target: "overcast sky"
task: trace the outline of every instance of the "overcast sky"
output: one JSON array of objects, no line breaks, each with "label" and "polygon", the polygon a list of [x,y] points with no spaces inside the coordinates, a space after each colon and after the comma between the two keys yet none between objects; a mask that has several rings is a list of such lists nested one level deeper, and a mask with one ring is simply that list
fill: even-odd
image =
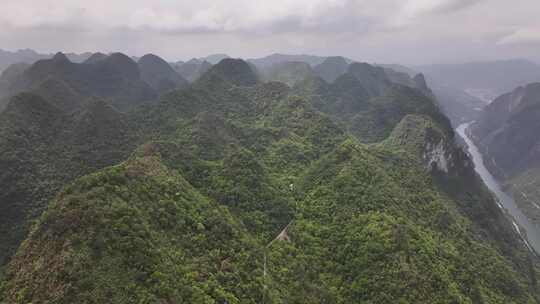
[{"label": "overcast sky", "polygon": [[13,50],[24,48],[32,48],[42,52],[55,52],[59,50],[70,52],[99,51],[106,52],[119,51],[138,56],[151,52],[171,60],[187,59],[215,53],[226,53],[234,57],[257,57],[277,52],[286,53],[305,53],[321,55],[343,55],[360,61],[411,64],[516,58],[528,58],[540,62],[540,0],[214,0],[93,0],[89,1],[67,0],[0,0],[0,49]]}]

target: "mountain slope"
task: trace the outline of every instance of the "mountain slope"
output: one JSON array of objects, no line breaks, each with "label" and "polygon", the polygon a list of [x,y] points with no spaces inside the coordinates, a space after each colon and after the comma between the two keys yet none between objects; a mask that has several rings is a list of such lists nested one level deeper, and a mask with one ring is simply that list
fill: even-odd
[{"label": "mountain slope", "polygon": [[212,67],[212,64],[206,61],[201,61],[197,59],[192,59],[187,62],[178,64],[178,62],[175,66],[175,70],[184,78],[190,82],[193,82],[206,72]]},{"label": "mountain slope", "polygon": [[[146,105],[128,114],[112,112],[100,104],[87,112],[100,114],[96,126],[109,122],[112,129],[121,129],[112,122],[125,120],[127,142],[138,146],[128,161],[81,178],[56,195],[8,267],[2,291],[8,302],[106,302],[113,298],[116,303],[148,302],[241,303],[394,303],[534,303],[538,295],[534,257],[478,179],[466,155],[454,143],[452,128],[431,99],[418,89],[391,84],[381,95],[372,96],[362,83],[381,89],[388,82],[376,83],[377,76],[365,82],[350,74],[337,88],[314,76],[293,88],[278,82],[260,83],[251,67],[245,61],[224,59],[188,89],[163,94],[159,103]],[[368,98],[366,103],[365,121],[383,122],[354,138],[341,127],[347,122],[337,113],[324,114],[315,107],[363,91]],[[49,118],[66,116],[59,110],[43,102],[44,113],[30,119],[46,126]],[[88,114],[82,113],[71,119],[84,123]],[[58,129],[34,128],[52,135]],[[89,134],[109,134],[96,127]],[[361,144],[358,139],[371,139],[371,145]],[[114,139],[106,146],[115,148]]]},{"label": "mountain slope", "polygon": [[482,150],[490,156],[490,171],[496,172],[499,177],[509,176],[530,166],[538,159],[535,146],[540,140],[540,138],[535,130],[539,127],[537,118],[540,117],[540,83],[533,83],[524,87],[520,87],[511,92],[499,97],[486,107],[477,123],[472,126],[471,131]]},{"label": "mountain slope", "polygon": [[417,114],[435,115],[441,121],[446,122],[435,103],[432,94],[421,75],[413,78],[403,74],[401,79],[413,87],[405,86],[401,84],[391,82],[383,68],[372,66],[366,63],[352,63],[345,74],[339,77],[331,84],[327,84],[324,80],[315,78],[307,79],[295,86],[295,91],[310,97],[317,108],[333,117],[336,122],[343,124],[345,128],[363,142],[377,142],[385,139],[406,114]]},{"label": "mountain slope", "polygon": [[276,53],[264,57],[258,58],[248,59],[247,61],[253,64],[261,69],[266,68],[273,65],[285,62],[303,62],[307,63],[312,66],[322,63],[325,59],[325,57],[310,55],[298,55],[282,54]]},{"label": "mountain slope", "polygon": [[73,90],[79,94],[87,97],[94,96],[110,99],[111,104],[122,110],[127,110],[138,104],[156,99],[156,94],[140,77],[140,72],[136,63],[128,57],[119,53],[112,54],[103,59],[91,63],[73,64],[63,53],[58,53],[52,59],[40,60],[24,71],[20,77],[10,85],[10,95],[40,87],[41,83],[51,78],[66,84]]},{"label": "mountain slope", "polygon": [[385,90],[391,86],[391,82],[388,78],[383,68],[378,67],[370,65],[366,63],[352,63],[348,68],[347,72],[355,76],[361,83],[364,88],[368,91],[371,96],[378,96],[382,94]]},{"label": "mountain slope", "polygon": [[[66,188],[43,215],[11,265],[17,271],[9,272],[6,300],[13,303],[28,302],[50,302],[61,303],[102,302],[129,303],[133,301],[202,302],[212,300],[251,303],[260,289],[262,272],[253,265],[255,256],[254,243],[238,223],[229,213],[197,192],[186,180],[164,167],[156,157],[149,156],[130,160],[123,164],[83,178]],[[51,275],[36,275],[36,271],[45,271]],[[254,282],[249,285],[242,276],[247,276]],[[82,265],[95,265],[89,270]],[[37,265],[42,258],[48,262]]]},{"label": "mountain slope", "polygon": [[0,145],[2,149],[0,156],[0,180],[4,188],[0,196],[0,223],[1,237],[0,264],[4,264],[26,234],[30,220],[41,213],[46,203],[66,182],[102,167],[114,164],[126,157],[126,153],[135,142],[128,132],[130,129],[124,115],[118,112],[102,101],[91,102],[73,114],[68,114],[37,95],[26,93],[13,96],[6,110],[0,114]]},{"label": "mountain slope", "polygon": [[540,155],[539,151],[540,137],[536,131],[540,126],[538,119],[540,115],[540,83],[533,83],[523,87],[520,87],[509,93],[501,95],[485,108],[477,122],[470,127],[470,133],[484,156],[485,165],[494,175],[507,184],[514,195],[515,200],[529,218],[536,222],[540,222],[540,213],[538,207],[540,196],[537,190],[539,185],[540,167]]},{"label": "mountain slope", "polygon": [[290,86],[294,86],[298,82],[308,77],[314,73],[310,65],[304,62],[284,62],[269,66],[261,71],[264,80],[269,81],[276,81],[284,83]]},{"label": "mountain slope", "polygon": [[258,77],[256,73],[250,65],[246,62],[240,59],[227,58],[222,60],[217,64],[215,65],[204,74],[201,77],[198,81],[200,83],[211,81],[215,77],[225,80],[230,83],[239,86],[251,86],[255,85],[258,81]]},{"label": "mountain slope", "polygon": [[155,55],[151,54],[147,54],[140,58],[138,62],[139,68],[141,72],[141,79],[150,85],[155,90],[158,92],[164,92],[178,88],[186,87],[189,83],[173,69],[166,61]]},{"label": "mountain slope", "polygon": [[349,64],[343,57],[336,56],[334,57],[329,57],[325,59],[322,63],[314,67],[314,71],[318,76],[322,78],[326,81],[330,83],[346,72]]}]

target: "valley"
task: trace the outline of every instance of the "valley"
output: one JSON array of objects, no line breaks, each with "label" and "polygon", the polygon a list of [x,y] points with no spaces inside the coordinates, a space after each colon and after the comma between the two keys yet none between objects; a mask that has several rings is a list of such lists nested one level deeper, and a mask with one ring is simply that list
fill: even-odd
[{"label": "valley", "polygon": [[[471,123],[464,123],[456,129],[457,133],[463,138],[468,148],[468,152],[470,153],[475,166],[475,169],[486,185],[494,194],[497,197],[499,205],[502,209],[508,212],[515,224],[518,232],[523,235],[524,240],[536,254],[540,253],[540,227],[537,223],[533,222],[523,213],[515,202],[511,194],[507,194],[502,188],[498,181],[493,176],[485,166],[483,158],[478,149],[467,133],[467,129]],[[522,234],[521,229],[524,230]]]}]

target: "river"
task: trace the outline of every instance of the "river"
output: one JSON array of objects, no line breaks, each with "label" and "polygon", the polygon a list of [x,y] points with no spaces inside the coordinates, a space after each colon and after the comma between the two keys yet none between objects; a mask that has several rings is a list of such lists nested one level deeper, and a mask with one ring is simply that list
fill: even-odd
[{"label": "river", "polygon": [[[531,222],[521,211],[517,206],[513,198],[502,190],[501,186],[484,165],[482,156],[478,149],[471,139],[466,135],[465,131],[470,123],[463,123],[456,130],[459,135],[463,138],[466,143],[475,166],[475,170],[480,176],[489,189],[493,192],[498,199],[499,207],[507,211],[513,218],[513,223],[516,230],[523,238],[529,249],[533,248],[536,253],[540,255],[540,227]],[[520,232],[524,231],[525,236]],[[520,226],[522,230],[520,231]]]}]

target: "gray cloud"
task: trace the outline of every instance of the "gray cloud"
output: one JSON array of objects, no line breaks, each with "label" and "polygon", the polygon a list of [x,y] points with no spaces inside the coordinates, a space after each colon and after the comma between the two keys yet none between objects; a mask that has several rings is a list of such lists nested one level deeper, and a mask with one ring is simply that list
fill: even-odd
[{"label": "gray cloud", "polygon": [[451,62],[487,58],[531,57],[537,60],[536,42],[540,40],[540,25],[537,19],[540,3],[536,0],[466,0],[282,0],[263,1],[243,0],[203,0],[193,1],[171,0],[98,0],[88,1],[64,0],[3,0],[0,15],[0,48],[13,49],[30,47],[41,51],[52,52],[59,50],[80,52],[88,50],[121,51],[135,55],[153,52],[171,59],[182,59],[217,52],[226,52],[233,56],[252,57],[275,52],[313,53],[321,55],[342,54],[361,60],[383,62],[421,63],[438,61]]},{"label": "gray cloud", "polygon": [[449,0],[447,1],[441,1],[432,7],[431,12],[439,14],[442,14],[449,13],[461,10],[476,4],[484,0]]},{"label": "gray cloud", "polygon": [[515,31],[510,34],[503,37],[496,43],[499,45],[521,45],[525,44],[540,45],[540,27],[535,28],[522,28]]}]

